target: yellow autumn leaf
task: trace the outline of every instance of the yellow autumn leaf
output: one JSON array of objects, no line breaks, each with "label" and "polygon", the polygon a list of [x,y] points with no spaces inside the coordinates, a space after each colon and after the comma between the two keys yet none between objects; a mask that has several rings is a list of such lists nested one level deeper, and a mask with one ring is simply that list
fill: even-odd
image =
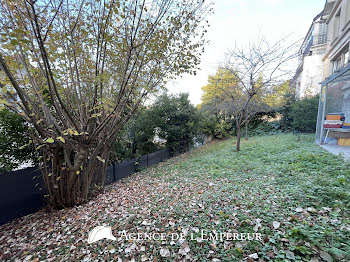
[{"label": "yellow autumn leaf", "polygon": [[61,136],[60,136],[55,139],[62,141],[60,142],[65,143],[65,139]]},{"label": "yellow autumn leaf", "polygon": [[47,141],[45,142],[50,143],[54,143],[54,139],[53,138],[49,138],[45,140]]},{"label": "yellow autumn leaf", "polygon": [[37,148],[36,146],[36,150],[38,150],[44,146],[45,145],[39,145]]}]

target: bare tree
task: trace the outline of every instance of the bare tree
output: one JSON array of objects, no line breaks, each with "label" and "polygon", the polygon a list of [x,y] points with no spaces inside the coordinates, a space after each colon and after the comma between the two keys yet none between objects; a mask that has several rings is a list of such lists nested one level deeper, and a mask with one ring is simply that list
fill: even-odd
[{"label": "bare tree", "polygon": [[256,96],[252,99],[251,100],[248,106],[246,111],[246,115],[244,120],[245,128],[245,139],[248,140],[248,132],[249,122],[258,114],[267,112],[268,108],[268,106],[265,102],[263,98],[264,98],[264,95],[260,95],[262,96]]},{"label": "bare tree", "polygon": [[255,97],[263,94],[269,89],[290,77],[290,66],[288,62],[297,56],[296,47],[296,42],[290,43],[288,37],[282,39],[272,44],[261,37],[255,42],[251,43],[245,48],[240,48],[236,47],[227,53],[226,64],[225,68],[230,71],[235,78],[235,87],[239,96],[232,93],[230,105],[235,118],[237,133],[236,150],[240,152],[241,130],[242,126],[247,122],[251,115],[250,111],[256,107],[251,105]]},{"label": "bare tree", "polygon": [[[258,94],[251,98],[248,104],[246,104],[248,97],[247,93],[242,88],[239,81],[236,76],[230,69],[219,67],[215,75],[210,75],[208,78],[208,84],[202,88],[204,93],[202,97],[204,107],[208,110],[226,118],[229,121],[237,121],[240,117],[243,109],[245,108],[245,113],[241,125],[245,124],[246,130],[246,140],[248,137],[248,125],[250,120],[257,114],[266,111],[268,107],[264,100],[266,95],[261,88]],[[240,129],[236,129],[240,138]]]},{"label": "bare tree", "polygon": [[2,42],[0,49],[0,79],[2,90],[1,103],[21,115],[33,126],[33,140],[40,155],[40,165],[45,183],[49,201],[53,207],[58,208],[72,206],[86,201],[92,180],[96,180],[99,186],[103,188],[108,160],[111,147],[122,127],[148,95],[157,92],[165,81],[185,72],[192,73],[198,64],[205,43],[204,36],[207,24],[203,20],[211,7],[200,0],[181,1],[177,0],[135,0],[129,1],[115,0],[2,0],[0,4],[0,23]]}]

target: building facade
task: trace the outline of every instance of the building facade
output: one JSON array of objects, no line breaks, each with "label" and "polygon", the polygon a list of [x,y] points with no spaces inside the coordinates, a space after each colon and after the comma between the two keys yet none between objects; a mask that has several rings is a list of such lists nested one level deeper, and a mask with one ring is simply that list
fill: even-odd
[{"label": "building facade", "polygon": [[326,47],[326,53],[324,57],[324,79],[328,77],[349,63],[349,53],[350,31],[350,0],[327,0],[325,6],[322,17],[325,20],[328,27],[328,32],[327,37],[329,40]]},{"label": "building facade", "polygon": [[350,0],[327,0],[323,11],[321,19],[325,20],[327,27],[327,39],[326,52],[323,58],[324,65],[323,70],[323,77],[320,90],[320,101],[319,105],[317,126],[316,133],[316,141],[323,143],[328,136],[324,134],[325,128],[329,132],[330,130],[324,127],[325,119],[329,115],[337,113],[344,115],[343,128],[340,128],[331,130],[330,136],[335,138],[344,140],[348,139],[350,143],[350,71],[349,54],[350,32]]},{"label": "building facade", "polygon": [[322,16],[322,12],[314,18],[312,23],[308,31],[298,52],[299,59],[299,63],[296,72],[294,76],[290,82],[290,86],[295,92],[297,98],[302,98],[306,96],[312,96],[318,94],[320,89],[320,82],[322,81],[324,68],[324,63],[323,58],[326,52],[327,36],[327,25],[325,20]]}]

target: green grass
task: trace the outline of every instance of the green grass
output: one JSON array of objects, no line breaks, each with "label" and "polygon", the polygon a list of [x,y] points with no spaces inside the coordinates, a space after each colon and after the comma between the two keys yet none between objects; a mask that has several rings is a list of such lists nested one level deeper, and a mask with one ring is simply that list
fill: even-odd
[{"label": "green grass", "polygon": [[[94,201],[80,208],[49,216],[46,223],[36,224],[37,228],[53,227],[53,231],[67,231],[60,221],[62,214],[73,219],[69,224],[70,234],[63,234],[62,241],[51,255],[47,255],[47,248],[38,249],[26,248],[13,257],[23,258],[30,254],[41,259],[53,257],[57,260],[73,261],[85,258],[100,261],[106,260],[141,261],[181,261],[185,259],[191,261],[246,261],[249,256],[258,256],[261,261],[320,261],[350,261],[350,164],[345,162],[339,157],[328,154],[315,144],[313,135],[302,135],[300,140],[290,134],[254,137],[242,142],[242,152],[234,152],[234,139],[214,142],[205,146],[169,160],[151,169],[145,170],[107,188],[106,193]],[[114,236],[124,230],[131,232],[158,232],[173,233],[188,232],[185,242],[157,241],[127,241],[123,239],[113,242],[105,240],[89,245],[86,242],[88,230],[100,224],[112,225]],[[196,241],[199,234],[198,229],[206,232],[261,233],[264,241]],[[15,233],[26,234],[28,243],[37,243],[37,247],[46,243],[38,238],[48,235],[45,230],[39,236],[19,230]],[[29,219],[18,222],[18,228],[23,224],[30,229],[30,224],[40,220],[42,213]],[[2,228],[2,234],[7,234],[14,238],[14,229]],[[170,252],[165,258],[160,252],[163,248]],[[279,228],[274,228],[273,222],[279,222]],[[68,250],[71,246],[70,242],[76,247],[72,250]],[[6,250],[7,246],[0,245],[1,249]],[[116,251],[110,251],[114,246]]]},{"label": "green grass", "polygon": [[[251,232],[256,219],[261,219],[261,227],[259,231],[269,239],[264,243],[249,243],[242,252],[236,252],[231,249],[227,250],[221,245],[217,245],[218,249],[222,248],[220,258],[225,261],[239,260],[250,253],[258,252],[259,256],[265,260],[284,261],[284,259],[309,261],[313,257],[318,257],[321,251],[329,253],[336,260],[348,261],[350,257],[350,165],[344,162],[341,158],[328,154],[314,143],[314,135],[302,135],[300,141],[293,135],[283,135],[254,137],[242,143],[242,152],[234,152],[234,140],[229,140],[207,146],[190,154],[180,160],[176,159],[172,164],[164,166],[156,171],[157,176],[163,173],[162,179],[169,182],[171,188],[181,185],[196,184],[200,188],[206,188],[201,197],[195,198],[207,207],[203,213],[190,222],[194,225],[208,226],[219,231],[226,231],[229,227],[229,221],[224,220],[222,224],[214,226],[209,216],[213,215],[221,219],[220,211],[229,216],[234,212],[242,225],[235,229],[240,232]],[[179,208],[181,217],[194,215],[190,208]],[[281,227],[275,230],[271,227],[273,221],[281,222]],[[299,213],[294,210],[298,207],[308,208],[314,212],[306,211]],[[207,250],[201,249],[197,258],[204,257]],[[208,188],[205,184],[213,182],[215,186]],[[282,238],[288,239],[290,242],[280,242]],[[198,249],[197,243],[193,243],[193,248]],[[177,204],[184,205],[180,200]]]},{"label": "green grass", "polygon": [[[160,181],[169,183],[169,188],[187,191],[182,198],[172,201],[174,192],[165,192],[163,196],[167,196],[162,204],[158,204],[156,212],[163,210],[162,217],[170,216],[167,207],[170,203],[174,206],[174,220],[183,218],[181,227],[197,227],[210,231],[215,230],[222,232],[232,229],[232,218],[237,219],[240,223],[233,228],[239,232],[252,232],[257,219],[262,219],[259,231],[265,237],[265,241],[244,243],[244,249],[235,243],[234,247],[228,248],[222,243],[216,243],[215,255],[223,261],[239,261],[248,255],[257,252],[261,259],[277,261],[308,261],[312,258],[319,258],[321,250],[323,257],[330,254],[335,260],[350,261],[350,165],[338,157],[328,154],[315,144],[313,135],[302,135],[300,140],[289,134],[255,137],[243,142],[241,152],[234,152],[234,140],[229,140],[209,145],[173,160],[152,172],[156,184]],[[189,243],[191,248],[196,254],[195,258],[205,261],[210,260],[208,256],[209,244],[201,247],[195,241]],[[191,200],[201,203],[205,210],[198,211],[198,206],[192,207]],[[272,226],[273,221],[281,222],[281,226],[276,231]],[[302,207],[304,212],[295,212],[296,207]],[[204,191],[197,195],[196,191]],[[218,219],[221,224],[216,224]]]}]

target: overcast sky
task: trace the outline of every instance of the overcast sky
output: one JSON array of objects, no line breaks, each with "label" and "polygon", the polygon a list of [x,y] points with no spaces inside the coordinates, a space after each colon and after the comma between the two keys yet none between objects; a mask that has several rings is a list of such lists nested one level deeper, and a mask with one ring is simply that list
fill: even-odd
[{"label": "overcast sky", "polygon": [[201,103],[201,87],[207,84],[208,75],[215,74],[217,67],[224,59],[225,52],[236,44],[240,46],[244,45],[250,41],[254,41],[260,31],[268,41],[274,42],[284,36],[292,34],[290,40],[296,40],[304,38],[311,24],[312,20],[317,14],[321,12],[325,4],[325,0],[213,0],[214,4],[214,14],[209,17],[210,25],[206,38],[211,42],[202,57],[201,69],[195,77],[187,74],[167,84],[168,90],[172,93],[185,92],[189,92],[191,102],[195,105]]}]

